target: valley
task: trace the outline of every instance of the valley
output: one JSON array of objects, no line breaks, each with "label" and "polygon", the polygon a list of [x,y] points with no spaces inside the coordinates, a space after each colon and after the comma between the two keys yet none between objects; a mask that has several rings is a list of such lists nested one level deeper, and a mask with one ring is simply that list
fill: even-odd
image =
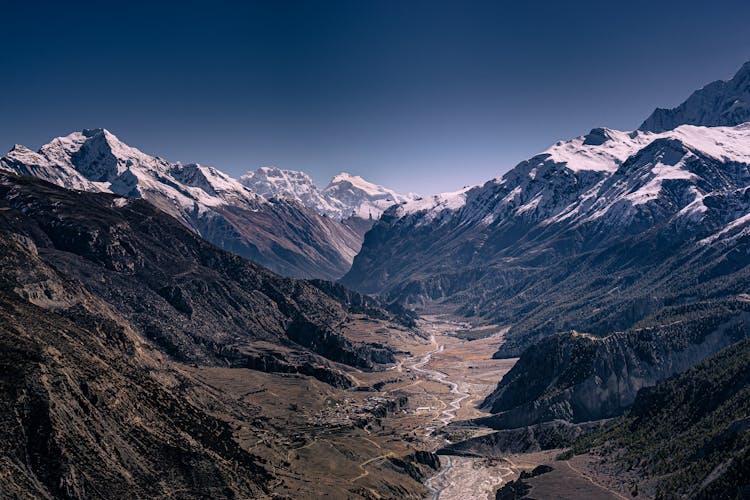
[{"label": "valley", "polygon": [[[480,426],[453,426],[449,424],[489,416],[477,406],[495,389],[496,383],[516,364],[517,358],[494,359],[493,355],[508,328],[472,327],[469,323],[439,315],[423,315],[418,322],[420,330],[428,338],[417,341],[407,336],[399,337],[397,347],[412,354],[399,356],[396,364],[382,373],[357,373],[361,384],[372,384],[382,388],[382,397],[389,398],[404,396],[408,399],[401,411],[389,414],[379,422],[379,426],[365,427],[360,439],[373,445],[359,465],[364,470],[352,480],[365,485],[371,479],[387,470],[389,457],[405,453],[412,447],[438,453],[439,469],[422,481],[428,491],[425,498],[448,500],[473,499],[494,499],[496,491],[502,486],[540,465],[550,465],[554,468],[547,477],[534,478],[538,489],[571,497],[610,499],[623,498],[628,486],[600,470],[597,458],[589,455],[559,462],[557,458],[563,448],[502,455],[452,454],[444,445],[490,434],[492,429]],[[404,448],[391,439],[399,434],[412,445]],[[324,446],[334,446],[328,437],[327,445],[309,444],[323,454]],[[360,325],[360,340],[368,340]],[[348,405],[355,408],[354,399],[349,398]],[[475,340],[465,340],[477,336],[482,337]],[[484,336],[488,330],[495,333]]]},{"label": "valley", "polygon": [[[406,375],[409,384],[383,388],[390,394],[405,394],[409,399],[408,411],[413,411],[415,416],[402,415],[390,424],[397,428],[413,417],[416,425],[414,432],[431,452],[441,447],[449,440],[459,440],[486,432],[480,429],[449,433],[446,427],[452,422],[487,415],[475,406],[491,392],[497,381],[515,364],[515,359],[493,360],[492,356],[506,329],[498,327],[497,332],[487,337],[472,341],[460,339],[460,335],[479,330],[464,322],[452,321],[440,316],[428,315],[422,317],[419,326],[429,337],[429,342],[410,347],[413,355],[400,360],[389,372]],[[440,470],[425,481],[431,498],[494,498],[494,493],[501,484],[517,474],[519,469],[510,466],[506,460],[451,456],[440,456]]]},{"label": "valley", "polygon": [[[368,372],[341,366],[357,385],[347,390],[336,389],[311,378],[295,375],[269,374],[237,368],[197,367],[175,364],[171,367],[197,382],[194,395],[202,405],[210,407],[212,398],[230,398],[235,400],[231,407],[250,406],[256,413],[215,414],[229,422],[241,447],[273,465],[272,472],[278,479],[272,490],[279,496],[297,497],[306,492],[322,497],[340,498],[352,495],[373,498],[408,497],[465,498],[461,492],[472,491],[472,498],[494,498],[494,493],[501,483],[518,473],[503,460],[427,455],[446,444],[446,439],[461,440],[486,431],[478,430],[446,433],[446,425],[451,422],[486,415],[474,406],[495,388],[497,380],[513,366],[515,359],[492,359],[503,332],[472,342],[458,338],[455,333],[471,331],[470,325],[429,315],[418,322],[425,338],[360,317],[348,324],[347,336],[358,341],[373,341],[387,332],[390,344],[398,353],[396,363],[384,371]],[[416,462],[423,475],[405,480],[399,469],[404,458],[411,456],[428,463],[434,459],[434,468]]]},{"label": "valley", "polygon": [[442,500],[750,498],[750,62],[729,79],[708,84],[674,109],[657,108],[636,131],[601,127],[555,144],[485,182],[425,197],[373,183],[338,166],[326,187],[315,183],[323,175],[265,165],[237,177],[203,164],[167,160],[132,147],[104,128],[84,129],[53,139],[35,151],[17,144],[0,158],[0,458],[0,498],[94,498],[423,499]]}]

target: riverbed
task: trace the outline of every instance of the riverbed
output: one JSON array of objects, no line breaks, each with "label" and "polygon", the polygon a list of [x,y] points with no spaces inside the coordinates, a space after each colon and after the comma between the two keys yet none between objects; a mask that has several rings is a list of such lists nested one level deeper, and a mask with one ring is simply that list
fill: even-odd
[{"label": "riverbed", "polygon": [[[453,322],[432,316],[423,317],[421,328],[430,335],[430,350],[416,356],[404,359],[398,366],[398,370],[406,370],[437,383],[446,385],[450,391],[440,398],[444,407],[433,409],[433,417],[422,429],[423,437],[428,440],[437,448],[449,443],[442,435],[437,436],[436,431],[457,419],[461,420],[487,415],[477,406],[494,388],[503,375],[511,369],[516,359],[495,360],[491,356],[502,342],[506,329],[500,329],[488,337],[476,340],[465,340],[457,337],[455,333],[470,328],[464,323]],[[514,478],[518,472],[509,461],[452,456],[440,456],[442,469],[424,483],[431,492],[428,498],[445,500],[458,499],[494,499],[496,490],[505,482]]]}]

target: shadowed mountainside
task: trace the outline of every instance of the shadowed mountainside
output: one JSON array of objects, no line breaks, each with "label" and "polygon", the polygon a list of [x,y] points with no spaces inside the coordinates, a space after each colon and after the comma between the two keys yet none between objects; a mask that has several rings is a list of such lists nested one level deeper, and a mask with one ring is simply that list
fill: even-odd
[{"label": "shadowed mountainside", "polygon": [[604,456],[614,469],[636,471],[643,481],[640,490],[657,498],[691,498],[704,499],[727,498],[746,498],[750,490],[750,340],[743,340],[710,357],[684,373],[671,378],[653,387],[640,390],[631,409],[626,415],[615,420],[605,429],[583,437],[573,447],[573,453],[594,453]]},{"label": "shadowed mountainside", "polygon": [[[69,191],[29,177],[0,174],[0,229],[3,245],[1,275],[5,288],[38,305],[70,316],[82,311],[97,315],[104,304],[129,326],[176,359],[203,364],[214,364],[306,373],[340,385],[350,383],[322,357],[365,369],[394,360],[387,348],[353,343],[336,331],[349,315],[348,306],[319,286],[307,282],[279,277],[259,266],[209,244],[170,217],[141,200],[127,200],[110,195]],[[359,301],[386,318],[393,317],[373,301],[357,296]]]},{"label": "shadowed mountainside", "polygon": [[556,420],[583,422],[621,415],[634,401],[639,390],[688,369],[705,358],[742,339],[750,337],[750,303],[741,299],[687,305],[665,310],[650,317],[631,329],[601,338],[573,332],[548,337],[527,349],[516,364],[482,404],[494,415],[476,421],[496,428],[513,428]]},{"label": "shadowed mountainside", "polygon": [[271,477],[259,459],[236,445],[228,424],[213,417],[180,395],[179,380],[166,384],[152,375],[159,367],[158,359],[151,356],[136,335],[111,320],[89,318],[89,323],[71,320],[2,292],[0,296],[0,405],[3,415],[0,433],[2,470],[8,472],[0,475],[0,489],[7,498],[115,498],[195,495],[201,497],[258,497],[268,493]]}]

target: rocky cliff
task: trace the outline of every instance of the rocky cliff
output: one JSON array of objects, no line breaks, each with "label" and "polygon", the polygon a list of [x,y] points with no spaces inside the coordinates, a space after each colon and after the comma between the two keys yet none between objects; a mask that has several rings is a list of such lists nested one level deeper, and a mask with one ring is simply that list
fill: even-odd
[{"label": "rocky cliff", "polygon": [[620,415],[635,401],[638,391],[688,369],[705,358],[742,339],[750,337],[750,304],[743,298],[733,300],[678,306],[653,315],[632,329],[602,337],[574,332],[554,335],[535,344],[526,350],[512,369],[485,400],[483,406],[495,415],[476,421],[496,428],[515,428],[547,421],[562,420],[573,422],[591,421]]},{"label": "rocky cliff", "polygon": [[664,381],[656,386],[639,391],[631,409],[627,414],[611,422],[607,428],[581,438],[573,448],[573,453],[594,453],[604,458],[600,465],[611,475],[627,471],[640,479],[635,490],[645,496],[660,498],[745,498],[750,488],[750,366],[750,341],[745,340],[734,344],[700,363],[684,373]]}]

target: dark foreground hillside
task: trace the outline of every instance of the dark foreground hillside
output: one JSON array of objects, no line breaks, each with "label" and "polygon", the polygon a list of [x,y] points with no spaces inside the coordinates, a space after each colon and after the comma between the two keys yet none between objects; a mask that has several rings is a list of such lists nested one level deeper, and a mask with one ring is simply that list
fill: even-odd
[{"label": "dark foreground hillside", "polygon": [[677,498],[726,499],[750,497],[750,340],[743,340],[705,360],[686,372],[639,392],[631,409],[626,415],[615,420],[611,427],[582,438],[574,447],[574,453],[594,452],[602,455],[621,470],[635,470],[643,479],[641,490],[646,493],[652,493],[658,498]]},{"label": "dark foreground hillside", "polygon": [[0,292],[0,446],[2,450],[0,484],[3,498],[99,498],[178,497],[185,496],[211,498],[256,497],[267,492],[270,477],[256,457],[237,446],[227,423],[212,417],[151,374],[158,368],[158,360],[145,353],[134,334],[112,321],[93,321],[83,326],[17,298]]},{"label": "dark foreground hillside", "polygon": [[201,364],[246,367],[268,371],[305,373],[342,387],[352,383],[330,367],[324,358],[365,369],[394,360],[392,354],[381,346],[352,343],[338,332],[354,304],[388,319],[389,313],[367,298],[351,294],[342,301],[333,292],[306,281],[283,278],[236,255],[214,247],[147,202],[108,195],[70,191],[32,178],[0,173],[0,262],[0,286],[35,304],[74,317],[83,311],[97,315],[111,307],[122,321],[178,360]]}]

